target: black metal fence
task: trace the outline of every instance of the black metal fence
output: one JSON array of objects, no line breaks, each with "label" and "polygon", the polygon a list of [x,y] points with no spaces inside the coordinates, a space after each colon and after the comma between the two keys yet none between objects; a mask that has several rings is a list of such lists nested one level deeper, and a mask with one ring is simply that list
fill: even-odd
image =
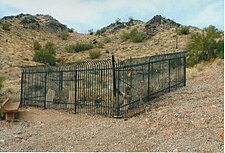
[{"label": "black metal fence", "polygon": [[114,56],[109,60],[90,61],[64,64],[65,65],[51,66],[34,66],[22,67],[21,86],[21,102],[22,106],[34,106],[57,109],[62,109],[77,113],[81,112],[99,114],[110,116],[118,116],[116,117],[131,115],[135,113],[154,98],[186,84],[186,52],[180,52],[176,53],[166,54],[147,57],[131,59],[115,62]]}]

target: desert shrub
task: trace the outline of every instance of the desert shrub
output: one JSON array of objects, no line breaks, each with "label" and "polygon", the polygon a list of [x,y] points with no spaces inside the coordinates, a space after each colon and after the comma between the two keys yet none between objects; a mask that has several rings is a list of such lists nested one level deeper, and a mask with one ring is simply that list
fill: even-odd
[{"label": "desert shrub", "polygon": [[7,22],[1,23],[2,25],[2,29],[5,30],[9,31],[10,29],[11,23]]},{"label": "desert shrub", "polygon": [[56,59],[54,55],[52,54],[47,50],[41,49],[42,50],[37,50],[36,49],[35,54],[33,58],[34,61],[44,63],[44,64],[55,65],[56,61]]},{"label": "desert shrub", "polygon": [[68,30],[63,30],[60,34],[61,39],[63,40],[67,40],[69,36],[69,34]]},{"label": "desert shrub", "polygon": [[56,54],[54,44],[50,42],[47,42],[43,48],[42,48],[40,44],[39,44],[40,46],[36,48],[40,48],[39,49],[35,49],[35,53],[33,59],[34,61],[43,63],[45,64],[54,65],[56,64],[56,60],[55,55]]},{"label": "desert shrub", "polygon": [[74,31],[74,29],[72,28],[68,28],[68,32],[71,33],[75,32]]},{"label": "desert shrub", "polygon": [[5,79],[5,77],[1,76],[0,77],[0,92],[3,86],[3,83]]},{"label": "desert shrub", "polygon": [[55,55],[56,53],[55,48],[53,43],[49,42],[47,42],[44,47],[44,50],[46,50],[52,54]]},{"label": "desert shrub", "polygon": [[219,57],[223,58],[224,46],[224,42],[225,41],[221,40],[222,36],[222,32],[215,28],[215,26],[212,26],[212,25],[208,27],[203,29],[202,33],[196,33],[192,34],[190,43],[188,44],[187,49],[187,66],[192,66],[200,62],[204,61],[208,61],[215,58]]},{"label": "desert shrub", "polygon": [[73,44],[66,47],[66,50],[69,52],[78,52],[91,49],[93,48],[93,45],[89,43],[75,43],[77,44]]},{"label": "desert shrub", "polygon": [[132,41],[133,42],[142,42],[144,39],[144,35],[141,31],[140,33],[136,28],[132,30],[131,30],[130,34],[130,38]]},{"label": "desert shrub", "polygon": [[121,19],[119,18],[118,17],[115,21],[116,24],[121,24]]},{"label": "desert shrub", "polygon": [[96,35],[99,35],[97,36],[101,35],[106,32],[106,28],[101,28],[103,29],[100,29],[96,31]]},{"label": "desert shrub", "polygon": [[67,52],[73,52],[75,50],[73,49],[75,45],[73,44],[66,46],[65,49]]},{"label": "desert shrub", "polygon": [[140,32],[135,28],[129,32],[123,32],[121,36],[122,40],[126,40],[130,39],[131,41],[136,43],[137,42],[142,42],[144,39],[144,34],[141,32]]},{"label": "desert shrub", "polygon": [[93,51],[89,51],[89,55],[91,59],[95,59],[100,57],[101,54],[99,50],[91,50]]},{"label": "desert shrub", "polygon": [[190,33],[189,28],[188,26],[182,26],[176,29],[176,33],[179,35],[188,35]]},{"label": "desert shrub", "polygon": [[96,35],[101,35],[101,30],[97,30],[96,33]]},{"label": "desert shrub", "polygon": [[38,41],[36,39],[33,43],[33,49],[36,50],[40,50],[42,47]]},{"label": "desert shrub", "polygon": [[135,19],[131,16],[128,18],[129,22],[133,22],[134,20]]},{"label": "desert shrub", "polygon": [[216,56],[219,58],[224,59],[224,40],[220,40],[217,42],[217,46],[218,52],[217,50]]},{"label": "desert shrub", "polygon": [[106,36],[103,40],[103,43],[110,43],[111,42],[111,38],[107,37]]},{"label": "desert shrub", "polygon": [[89,29],[88,31],[90,35],[93,35],[93,29]]}]

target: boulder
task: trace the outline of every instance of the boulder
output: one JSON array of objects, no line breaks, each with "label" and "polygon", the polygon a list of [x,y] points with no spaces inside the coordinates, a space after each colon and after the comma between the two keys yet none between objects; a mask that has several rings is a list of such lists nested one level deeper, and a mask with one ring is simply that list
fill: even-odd
[{"label": "boulder", "polygon": [[67,29],[67,26],[63,24],[62,24],[55,19],[51,18],[53,19],[51,19],[47,22],[45,23],[45,27],[47,31],[54,32],[62,31]]},{"label": "boulder", "polygon": [[123,23],[120,22],[112,24],[112,30],[110,31],[114,32],[117,31],[126,27]]},{"label": "boulder", "polygon": [[98,42],[96,38],[92,38],[94,39],[91,39],[91,43],[93,44],[97,44]]},{"label": "boulder", "polygon": [[27,15],[29,16],[25,16],[21,21],[20,24],[21,24],[23,28],[35,29],[39,29],[40,27],[39,22],[38,22],[36,17],[31,15]]}]

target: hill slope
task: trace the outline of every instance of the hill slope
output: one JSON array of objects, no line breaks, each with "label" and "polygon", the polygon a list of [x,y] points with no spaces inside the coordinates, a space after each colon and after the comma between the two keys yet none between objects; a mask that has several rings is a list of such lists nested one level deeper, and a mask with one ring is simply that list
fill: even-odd
[{"label": "hill slope", "polygon": [[[136,57],[147,56],[165,52],[185,50],[191,35],[176,35],[176,28],[181,25],[169,19],[166,19],[159,15],[157,15],[147,22],[145,23],[141,21],[132,19],[127,22],[115,22],[104,28],[106,30],[104,34],[100,35],[80,34],[76,32],[69,33],[69,36],[67,40],[62,40],[60,37],[60,33],[68,28],[49,15],[37,15],[33,16],[28,14],[22,14],[15,16],[11,16],[0,19],[0,26],[6,23],[10,24],[9,30],[0,29],[0,59],[1,63],[0,68],[0,75],[6,76],[5,87],[3,91],[4,94],[15,93],[19,96],[19,92],[20,66],[23,66],[41,64],[32,61],[33,56],[34,56],[33,41],[38,41],[42,46],[48,42],[54,43],[56,48],[56,57],[59,62],[71,62],[85,59],[89,59],[89,51],[84,51],[76,53],[70,53],[66,51],[66,47],[71,44],[75,44],[78,42],[90,43],[93,39],[104,44],[101,48],[95,48],[91,50],[100,50],[102,54],[100,58],[110,58],[113,53],[117,59],[123,59],[131,57],[129,56]],[[121,38],[122,33],[131,31],[134,27],[145,34],[145,41],[138,43],[134,43],[129,40],[125,41]],[[199,31],[199,29],[193,27],[189,27],[191,32]],[[176,48],[176,38],[178,41],[178,48]],[[111,40],[106,43],[103,42],[107,39]]]}]

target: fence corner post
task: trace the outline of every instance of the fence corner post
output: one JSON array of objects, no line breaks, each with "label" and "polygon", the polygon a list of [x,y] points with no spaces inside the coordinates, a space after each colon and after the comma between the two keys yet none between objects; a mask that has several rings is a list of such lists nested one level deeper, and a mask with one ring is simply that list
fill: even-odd
[{"label": "fence corner post", "polygon": [[21,84],[20,82],[21,86],[20,97],[20,105],[23,106],[24,105],[23,100],[24,99],[23,95],[24,89],[23,89],[24,75],[24,71],[22,71],[21,76]]},{"label": "fence corner post", "polygon": [[186,86],[186,53],[185,56],[183,60],[184,60],[183,70],[184,76],[184,86]]},{"label": "fence corner post", "polygon": [[[116,108],[114,113],[114,117],[117,118],[121,118],[120,113],[120,109],[119,98],[119,94],[117,96],[116,91],[117,91],[119,92],[119,78],[116,79],[116,73],[115,58],[113,54],[112,57],[112,63],[113,79],[113,95],[115,100],[114,103],[115,108]],[[119,71],[118,69],[117,77],[119,77]],[[118,84],[118,87],[115,86],[117,86]],[[116,84],[117,82],[117,85]]]}]

